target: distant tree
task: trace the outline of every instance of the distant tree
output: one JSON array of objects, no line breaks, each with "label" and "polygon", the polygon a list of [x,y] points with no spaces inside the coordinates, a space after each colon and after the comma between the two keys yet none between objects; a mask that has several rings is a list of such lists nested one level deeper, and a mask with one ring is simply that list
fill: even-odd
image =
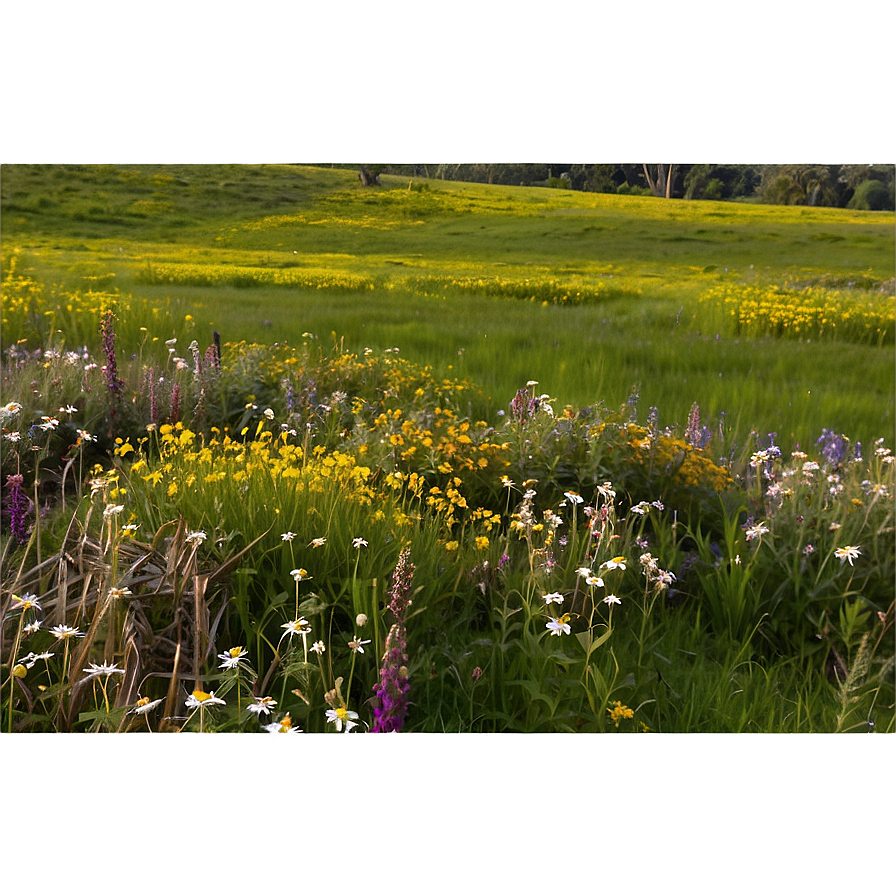
[{"label": "distant tree", "polygon": [[363,166],[359,168],[359,178],[362,186],[378,186],[380,183],[380,173],[383,166]]},{"label": "distant tree", "polygon": [[676,165],[672,164],[667,165],[663,164],[649,165],[645,163],[643,167],[644,173],[649,189],[654,196],[667,198],[671,198],[676,174]]},{"label": "distant tree", "polygon": [[687,171],[683,178],[684,199],[734,199],[752,195],[759,180],[759,174],[756,166],[742,165],[726,165],[697,164],[681,167]]},{"label": "distant tree", "polygon": [[830,166],[814,165],[780,165],[763,167],[759,192],[763,201],[771,204],[836,206],[838,202],[836,183],[836,174]]},{"label": "distant tree", "polygon": [[872,179],[863,181],[858,186],[848,204],[848,208],[864,210],[893,210],[894,206],[891,192],[882,181]]}]

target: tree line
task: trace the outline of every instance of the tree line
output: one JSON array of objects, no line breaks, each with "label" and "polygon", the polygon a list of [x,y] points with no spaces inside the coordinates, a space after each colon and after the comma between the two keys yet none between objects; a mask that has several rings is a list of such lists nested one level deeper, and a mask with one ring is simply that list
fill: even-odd
[{"label": "tree line", "polygon": [[381,173],[446,180],[518,186],[536,186],[592,192],[659,196],[670,199],[740,201],[774,204],[841,207],[871,210],[894,210],[894,165],[803,165],[793,164],[759,165],[669,164],[519,164],[422,164],[357,166],[363,183],[375,186]]}]

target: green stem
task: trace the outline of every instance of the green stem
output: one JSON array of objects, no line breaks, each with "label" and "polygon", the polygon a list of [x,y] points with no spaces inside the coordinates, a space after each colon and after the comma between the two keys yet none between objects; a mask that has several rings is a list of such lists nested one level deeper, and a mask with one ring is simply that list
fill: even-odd
[{"label": "green stem", "polygon": [[13,649],[10,655],[10,671],[9,682],[10,686],[9,709],[9,733],[13,732],[13,708],[15,692],[15,677],[13,673],[15,666],[16,657],[18,653],[21,641],[21,635],[23,630],[24,618],[24,609],[20,616],[16,634],[14,641]]}]

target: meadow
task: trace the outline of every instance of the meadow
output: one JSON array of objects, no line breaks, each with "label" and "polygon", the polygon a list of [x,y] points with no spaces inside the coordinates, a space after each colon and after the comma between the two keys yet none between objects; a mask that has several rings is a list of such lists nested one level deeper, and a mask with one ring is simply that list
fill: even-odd
[{"label": "meadow", "polygon": [[894,215],[890,213],[684,201],[390,178],[364,189],[352,170],[285,166],[4,166],[2,173],[3,527],[3,731],[584,731],[893,731]]}]

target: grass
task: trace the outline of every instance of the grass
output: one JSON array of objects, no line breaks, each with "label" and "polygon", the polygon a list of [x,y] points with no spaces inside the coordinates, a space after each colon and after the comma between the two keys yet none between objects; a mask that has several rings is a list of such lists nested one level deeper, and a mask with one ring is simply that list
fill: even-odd
[{"label": "grass", "polygon": [[[169,303],[193,315],[197,335],[217,330],[228,340],[301,342],[303,333],[313,333],[325,344],[335,336],[350,351],[398,346],[404,355],[443,374],[476,380],[489,398],[482,413],[504,407],[518,387],[533,378],[562,404],[621,403],[638,386],[643,409],[655,405],[668,420],[683,419],[694,401],[715,421],[722,414],[742,439],[751,429],[776,433],[783,446],[807,445],[826,426],[865,442],[894,430],[894,369],[890,342],[788,338],[736,333],[700,298],[722,288],[782,288],[785,284],[861,285],[855,300],[876,302],[890,322],[893,316],[894,234],[892,213],[696,202],[384,178],[383,188],[364,191],[353,172],[285,166],[109,166],[89,167],[5,166],[3,172],[4,260],[14,245],[42,278],[75,286],[102,282],[153,306]],[[588,296],[587,304],[571,306],[576,291]]]}]

